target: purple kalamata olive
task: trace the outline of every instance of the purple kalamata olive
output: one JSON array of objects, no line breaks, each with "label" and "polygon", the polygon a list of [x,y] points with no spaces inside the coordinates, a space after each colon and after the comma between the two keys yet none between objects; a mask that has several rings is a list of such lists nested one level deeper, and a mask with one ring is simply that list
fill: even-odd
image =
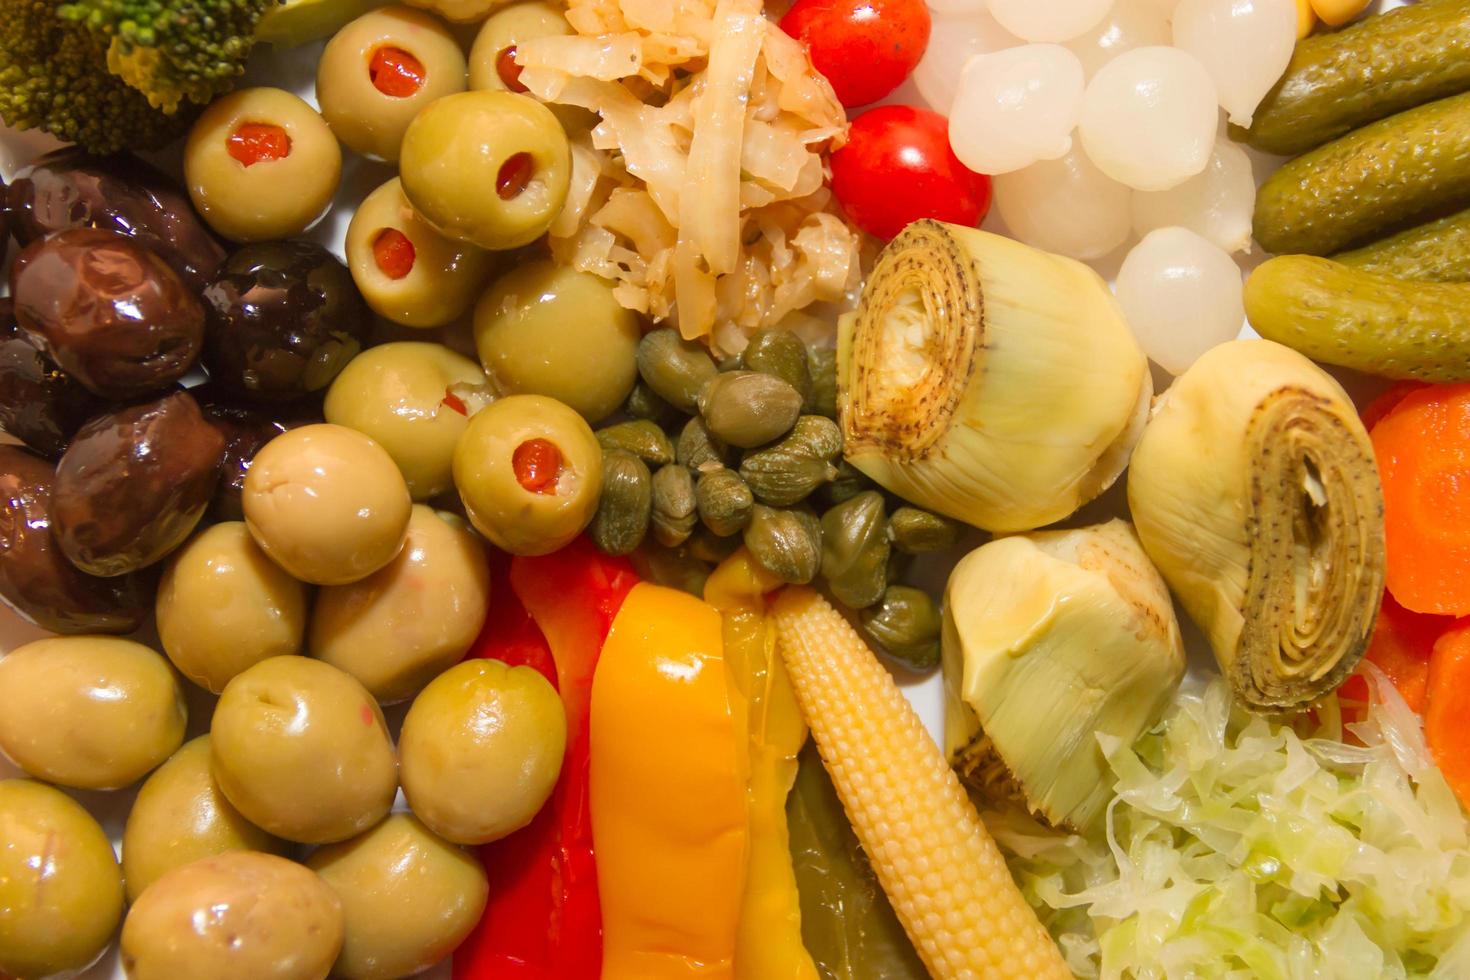
[{"label": "purple kalamata olive", "polygon": [[87,419],[103,410],[104,403],[74,381],[32,343],[15,321],[11,299],[0,297],[0,429],[15,437],[40,454],[52,458],[59,456],[72,435]]}]

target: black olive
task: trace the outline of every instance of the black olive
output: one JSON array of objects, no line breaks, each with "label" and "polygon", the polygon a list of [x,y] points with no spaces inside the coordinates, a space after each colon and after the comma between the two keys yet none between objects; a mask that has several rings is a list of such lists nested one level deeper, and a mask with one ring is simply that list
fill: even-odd
[{"label": "black olive", "polygon": [[87,419],[103,410],[105,404],[74,381],[32,343],[15,321],[10,298],[0,298],[0,429],[12,435],[40,454],[53,458],[60,455],[71,436]]},{"label": "black olive", "polygon": [[140,627],[153,603],[148,583],[136,574],[105,579],[85,574],[68,561],[57,546],[52,527],[54,469],[50,463],[19,447],[0,445],[0,599],[27,620],[49,631],[60,633],[128,633]]},{"label": "black olive", "polygon": [[346,363],[364,347],[371,327],[371,316],[346,267],[324,247],[304,240],[248,244],[230,256],[218,278],[204,292],[208,316],[204,363],[214,384],[232,395],[258,402],[272,402],[323,391]]},{"label": "black olive", "polygon": [[180,390],[158,399],[93,418],[78,431],[57,466],[53,504],[54,529],[63,553],[84,572],[105,576],[123,574],[155,563],[180,545],[198,524],[214,493],[225,440],[221,433],[206,421],[193,397]]}]

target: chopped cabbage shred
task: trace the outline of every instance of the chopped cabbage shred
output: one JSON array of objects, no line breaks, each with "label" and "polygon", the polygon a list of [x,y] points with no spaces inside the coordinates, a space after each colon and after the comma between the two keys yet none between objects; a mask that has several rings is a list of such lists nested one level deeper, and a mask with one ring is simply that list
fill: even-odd
[{"label": "chopped cabbage shred", "polygon": [[1345,723],[1335,696],[1295,719],[1252,715],[1234,706],[1223,680],[1186,689],[1166,719],[1132,746],[1102,742],[1117,784],[1104,829],[1096,841],[1045,829],[1022,812],[986,813],[987,822],[1008,853],[1014,874],[1079,977],[1142,980],[1363,980],[1367,978],[1470,979],[1470,845],[1464,813],[1427,751],[1418,719],[1382,673],[1365,664],[1373,699],[1357,722]]}]

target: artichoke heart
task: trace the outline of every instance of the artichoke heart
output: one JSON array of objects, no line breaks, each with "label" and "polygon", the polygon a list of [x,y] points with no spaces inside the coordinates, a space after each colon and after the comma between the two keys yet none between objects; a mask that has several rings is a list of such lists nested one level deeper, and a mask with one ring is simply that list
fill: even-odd
[{"label": "artichoke heart", "polygon": [[838,403],[847,460],[883,487],[925,508],[997,533],[1028,530],[1062,519],[1115,482],[1145,421],[1153,389],[1147,363],[1105,282],[1086,265],[981,231],[923,219],[910,225],[881,253],[856,310],[838,321]]},{"label": "artichoke heart", "polygon": [[998,538],[961,559],[949,578],[943,617],[942,656],[946,698],[945,753],[964,781],[987,797],[1016,800],[1053,825],[1086,830],[1102,812],[1111,796],[1109,770],[1096,735],[1108,734],[1129,745],[1161,716],[1183,677],[1185,661],[1180,634],[1166,586],[1125,520],[1090,527]]},{"label": "artichoke heart", "polygon": [[1128,481],[1128,498],[1142,544],[1192,618],[1206,634],[1224,676],[1243,703],[1257,710],[1303,706],[1336,687],[1355,667],[1367,645],[1384,586],[1383,500],[1372,445],[1351,401],[1332,378],[1301,354],[1269,340],[1239,340],[1209,350],[1162,395],[1134,455]]}]

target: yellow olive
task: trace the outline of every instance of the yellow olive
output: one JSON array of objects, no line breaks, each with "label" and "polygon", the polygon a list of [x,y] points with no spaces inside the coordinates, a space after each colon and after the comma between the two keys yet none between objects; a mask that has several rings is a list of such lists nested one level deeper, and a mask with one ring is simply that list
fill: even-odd
[{"label": "yellow olive", "polygon": [[245,521],[254,539],[271,558],[299,580],[321,585],[345,584],[365,577],[390,562],[402,547],[412,504],[406,484],[392,457],[370,437],[342,425],[316,424],[293,429],[272,439],[257,453],[246,475],[242,497]]},{"label": "yellow olive", "polygon": [[450,21],[461,23],[472,23],[483,19],[491,12],[512,0],[408,0],[414,6],[432,10]]},{"label": "yellow olive", "polygon": [[317,65],[316,92],[322,115],[342,143],[363,155],[396,162],[403,134],[418,111],[435,99],[466,89],[466,61],[457,41],[443,24],[428,14],[407,7],[391,6],[367,12],[341,28],[327,44]]},{"label": "yellow olive", "polygon": [[420,820],[409,814],[393,814],[373,829],[349,841],[318,849],[306,863],[337,893],[345,913],[346,939],[332,974],[345,980],[395,980],[428,969],[458,947],[478,921],[486,904],[488,889],[486,872],[475,856],[433,834]]},{"label": "yellow olive", "polygon": [[551,261],[520,264],[497,280],[483,295],[475,309],[474,328],[477,353],[488,374],[506,392],[547,395],[568,405],[594,424],[620,409],[638,377],[637,354],[641,333],[638,317],[618,303],[609,284],[600,278]]},{"label": "yellow olive", "polygon": [[210,737],[206,734],[187,743],[145,781],[127,818],[122,841],[123,871],[129,901],[135,901],[145,888],[168,872],[202,858],[238,850],[250,850],[282,854],[288,845],[248,822],[222,795],[211,773]]},{"label": "yellow olive", "polygon": [[171,871],[146,888],[129,911],[121,935],[121,961],[129,980],[325,980],[342,945],[345,919],[337,895],[314,872],[281,857],[245,850],[204,858]]},{"label": "yellow olive", "polygon": [[538,395],[514,395],[496,401],[473,416],[454,453],[454,481],[473,525],[497,546],[513,554],[538,555],[555,551],[575,538],[594,517],[601,490],[602,469],[601,448],[586,421],[563,403]]},{"label": "yellow olive", "polygon": [[469,56],[469,87],[475,90],[506,90],[523,93],[526,89],[518,82],[520,70],[513,62],[516,44],[539,37],[569,35],[573,32],[562,11],[550,3],[530,0],[502,8],[486,19],[476,36]]},{"label": "yellow olive", "polygon": [[371,192],[354,211],[345,239],[346,256],[353,279],[369,306],[381,316],[408,327],[436,327],[452,322],[467,311],[486,281],[493,264],[493,254],[478,247],[442,235],[417,214],[405,196],[397,176]]},{"label": "yellow olive", "polygon": [[528,824],[548,798],[559,775],[566,743],[565,713],[558,693],[540,673],[527,666],[512,667],[498,660],[471,659],[441,674],[416,698],[403,723],[400,742],[404,792],[414,813],[432,830],[454,843],[479,844],[499,839]]},{"label": "yellow olive", "polygon": [[322,117],[298,96],[279,88],[246,88],[217,98],[205,109],[189,133],[184,152],[184,176],[194,206],[209,225],[222,236],[240,242],[266,241],[301,234],[325,212],[339,185],[342,155],[336,139]]},{"label": "yellow olive", "polygon": [[251,667],[229,682],[218,703],[211,725],[212,772],[223,794],[248,820],[278,837],[303,843],[326,843],[346,839],[374,825],[388,813],[397,789],[397,767],[393,747],[382,713],[373,697],[353,677],[330,665],[303,657],[277,657]]},{"label": "yellow olive", "polygon": [[186,709],[180,684],[166,658],[133,640],[99,636],[70,636],[38,640],[11,651],[0,663],[0,749],[28,774],[62,785],[87,789],[117,789],[137,781],[170,756],[182,743],[186,722]]},{"label": "yellow olive", "polygon": [[334,381],[325,399],[324,412],[327,421],[361,432],[376,441],[397,464],[414,499],[423,501],[452,487],[452,461],[455,446],[469,423],[471,391],[480,392],[488,383],[478,364],[438,343],[395,342],[373,347],[354,358]]},{"label": "yellow olive", "polygon": [[355,676],[382,704],[409,699],[444,670],[463,659],[484,623],[491,586],[484,543],[458,517],[438,514],[425,505],[415,505],[410,521],[407,542],[397,558],[367,578],[349,585],[325,587],[320,591],[312,614],[310,644],[312,655]]},{"label": "yellow olive", "polygon": [[29,780],[0,780],[0,973],[27,980],[83,968],[93,962],[109,943],[123,910],[123,884],[112,846],[99,824],[83,807],[57,789]]},{"label": "yellow olive", "polygon": [[195,536],[172,557],[161,580],[156,603],[157,628],[166,655],[187,678],[217,694],[235,675],[262,659],[300,653],[306,624],[307,601],[306,588],[265,555],[241,521],[218,523]]},{"label": "yellow olive", "polygon": [[430,104],[415,117],[404,137],[399,163],[403,191],[420,215],[447,236],[488,249],[503,250],[528,245],[544,234],[564,206],[570,182],[570,149],[563,127],[546,107],[530,97],[502,91],[470,91],[447,96]]}]

